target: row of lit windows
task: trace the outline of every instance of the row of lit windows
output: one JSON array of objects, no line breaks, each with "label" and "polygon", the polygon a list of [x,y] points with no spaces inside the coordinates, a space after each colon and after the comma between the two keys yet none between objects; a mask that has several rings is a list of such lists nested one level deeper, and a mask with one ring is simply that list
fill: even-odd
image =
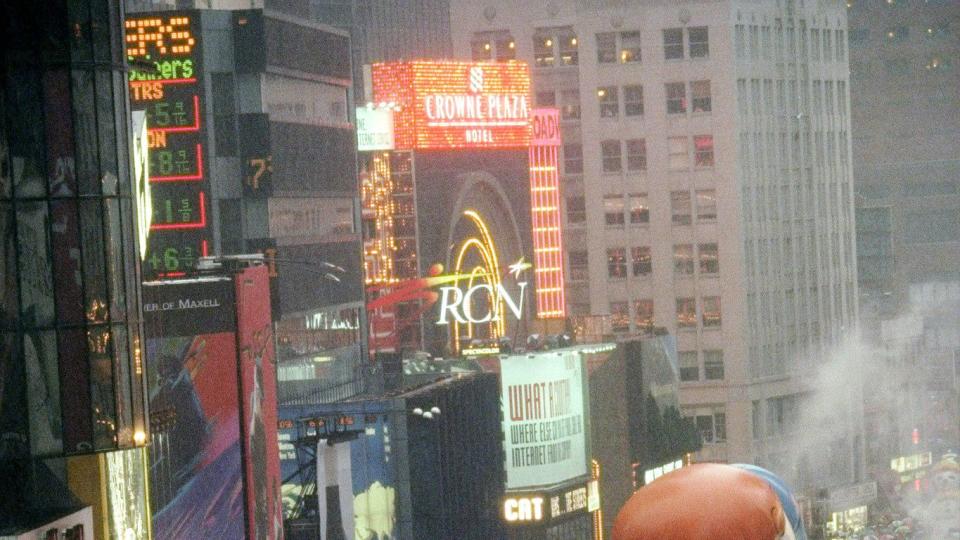
[{"label": "row of lit windows", "polygon": [[[676,226],[691,225],[693,220],[693,200],[696,204],[696,218],[698,223],[707,223],[717,221],[716,191],[712,189],[694,190],[694,199],[689,191],[674,191],[670,193],[671,209],[671,223]],[[650,223],[650,211],[647,193],[634,193],[626,196],[626,203],[623,195],[604,195],[604,222],[607,227],[623,227],[628,223],[634,226],[642,226]],[[573,225],[586,222],[586,208],[584,196],[580,195],[566,197],[566,207],[567,223]]]},{"label": "row of lit windows", "polygon": [[[703,328],[719,328],[721,324],[720,296],[700,297],[700,322]],[[676,324],[679,329],[695,329],[697,325],[697,303],[695,298],[676,298]],[[616,301],[609,304],[612,328],[616,332],[625,332],[630,330],[630,307],[627,301]],[[652,329],[654,325],[654,304],[652,299],[643,299],[634,301],[634,320],[637,327],[643,329]]]},{"label": "row of lit windows", "polygon": [[[719,260],[718,243],[703,243],[701,244],[674,244],[673,249],[673,274],[680,276],[692,276],[696,274],[703,276],[714,276],[719,274]],[[608,278],[613,279],[626,279],[628,275],[626,247],[615,247],[606,249]],[[631,258],[630,275],[637,277],[649,276],[652,272],[652,260],[650,246],[634,246],[630,252]],[[586,251],[571,251],[570,260],[571,276],[585,269],[581,264],[585,264]]]},{"label": "row of lit windows", "polygon": [[[574,66],[579,64],[579,39],[571,28],[538,29],[533,39],[534,66],[544,68],[558,66]],[[664,60],[677,60],[687,58],[707,58],[709,54],[709,33],[707,27],[666,28],[662,32]],[[641,61],[641,37],[639,31],[634,31],[596,33],[597,61],[602,64],[636,63]],[[516,43],[510,34],[477,33],[471,43],[472,60],[488,60],[506,61],[516,58]]]}]

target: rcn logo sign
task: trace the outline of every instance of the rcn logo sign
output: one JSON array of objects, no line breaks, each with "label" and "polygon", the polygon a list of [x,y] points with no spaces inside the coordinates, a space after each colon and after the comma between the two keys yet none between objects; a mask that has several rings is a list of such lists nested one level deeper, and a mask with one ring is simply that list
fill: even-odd
[{"label": "rcn logo sign", "polygon": [[453,318],[457,322],[462,324],[471,323],[475,324],[499,321],[499,312],[491,308],[480,314],[474,313],[473,304],[474,295],[482,291],[492,298],[491,306],[496,306],[501,300],[519,321],[522,317],[524,299],[527,282],[517,282],[520,289],[518,302],[500,282],[493,285],[482,283],[468,288],[465,292],[458,287],[447,286],[440,289],[441,294],[440,303],[440,317],[436,324],[441,325],[449,324],[448,316]]}]

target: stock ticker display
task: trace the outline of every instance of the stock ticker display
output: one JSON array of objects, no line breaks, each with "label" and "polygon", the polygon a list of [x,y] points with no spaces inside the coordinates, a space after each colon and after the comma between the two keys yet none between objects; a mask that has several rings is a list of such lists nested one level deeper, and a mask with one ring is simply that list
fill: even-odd
[{"label": "stock ticker display", "polygon": [[142,266],[144,279],[179,277],[194,266],[198,257],[207,254],[211,235],[208,225],[209,201],[209,183],[206,171],[206,135],[203,115],[204,95],[200,22],[198,14],[190,12],[166,12],[125,19],[125,49],[131,68],[129,75],[129,91],[132,110],[145,110],[148,132],[150,189],[152,201],[152,221],[145,260]]}]

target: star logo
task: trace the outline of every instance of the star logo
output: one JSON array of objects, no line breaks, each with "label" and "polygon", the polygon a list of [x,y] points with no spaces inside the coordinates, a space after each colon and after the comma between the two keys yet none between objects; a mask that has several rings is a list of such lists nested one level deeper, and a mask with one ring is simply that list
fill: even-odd
[{"label": "star logo", "polygon": [[516,263],[509,265],[509,273],[513,275],[515,279],[519,279],[519,274],[533,266],[529,263],[525,262],[524,257],[521,257]]}]

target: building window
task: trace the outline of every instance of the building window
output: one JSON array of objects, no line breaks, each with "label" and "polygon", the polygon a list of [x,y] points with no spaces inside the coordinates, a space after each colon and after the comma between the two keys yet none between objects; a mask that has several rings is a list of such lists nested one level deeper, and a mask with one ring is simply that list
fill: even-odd
[{"label": "building window", "polygon": [[605,140],[601,142],[602,158],[602,166],[603,172],[612,173],[618,173],[622,171],[621,148],[620,140]]},{"label": "building window", "polygon": [[704,374],[706,380],[724,380],[723,350],[703,350],[704,364]]},{"label": "building window", "polygon": [[709,56],[708,29],[707,27],[692,27],[688,29],[690,57],[693,58],[705,58]]},{"label": "building window", "polygon": [[585,199],[584,196],[571,196],[566,198],[567,216],[567,220],[569,224],[585,223],[586,219]]},{"label": "building window", "polygon": [[496,59],[499,61],[511,60],[516,58],[516,49],[515,42],[512,37],[504,37],[496,40]]},{"label": "building window", "polygon": [[716,198],[715,190],[696,190],[697,220],[701,222],[715,221],[717,217]]},{"label": "building window", "polygon": [[605,196],[603,200],[604,205],[605,225],[616,227],[623,227],[625,223],[624,212],[624,204],[623,197],[619,195],[614,196]]},{"label": "building window", "polygon": [[682,351],[678,353],[679,367],[679,376],[681,382],[693,382],[698,381],[700,377],[699,370],[699,366],[698,353],[695,351]]},{"label": "building window", "polygon": [[619,110],[618,90],[616,86],[611,87],[602,87],[598,88],[597,93],[601,118],[613,118],[618,116]]},{"label": "building window", "polygon": [[701,274],[715,274],[719,273],[718,244],[714,243],[698,244],[699,270]]},{"label": "building window", "polygon": [[625,332],[629,331],[629,306],[627,302],[610,302],[611,325],[614,332]]},{"label": "building window", "polygon": [[616,63],[617,59],[616,33],[596,33],[597,47],[598,63]]},{"label": "building window", "polygon": [[629,85],[623,87],[624,101],[624,110],[625,116],[642,116],[644,111],[643,104],[643,95],[642,86],[638,85]]},{"label": "building window", "polygon": [[653,310],[653,299],[642,299],[635,301],[635,323],[638,330],[645,332],[652,332],[654,327]]},{"label": "building window", "polygon": [[649,275],[652,271],[651,250],[649,246],[643,246],[641,247],[633,247],[631,251],[633,276],[637,277]]},{"label": "building window", "polygon": [[559,42],[559,49],[561,64],[567,66],[578,65],[578,40],[575,34],[570,31],[562,31],[558,33],[557,38]]},{"label": "building window", "polygon": [[561,104],[560,102],[562,119],[567,120],[581,119],[579,90],[574,89],[572,90],[561,90],[560,95]]},{"label": "building window", "polygon": [[471,41],[471,58],[476,61],[491,60],[493,54],[491,41],[484,39]]},{"label": "building window", "polygon": [[665,85],[666,91],[667,114],[681,114],[686,112],[686,91],[684,83],[668,83]]},{"label": "building window", "polygon": [[690,83],[691,88],[692,112],[697,113],[711,112],[711,96],[710,81],[693,81]]},{"label": "building window", "polygon": [[552,35],[537,35],[533,38],[535,66],[540,67],[551,67],[555,64],[554,47],[554,41]]},{"label": "building window", "polygon": [[687,276],[692,276],[694,273],[694,257],[692,244],[678,244],[673,246],[674,273],[678,275]]},{"label": "building window", "polygon": [[705,444],[725,442],[726,438],[725,412],[711,411],[698,411],[692,416],[703,441]]},{"label": "building window", "polygon": [[582,174],[583,170],[583,163],[582,146],[578,143],[571,143],[563,145],[564,165],[564,170],[566,174]]},{"label": "building window", "polygon": [[645,139],[630,139],[626,141],[627,163],[627,167],[628,171],[639,171],[646,170],[647,163]]},{"label": "building window", "polygon": [[686,191],[675,191],[670,193],[671,201],[671,212],[673,225],[687,225],[691,224],[691,208],[690,193]]},{"label": "building window", "polygon": [[695,153],[695,167],[714,167],[714,156],[713,139],[712,135],[693,136]]},{"label": "building window", "polygon": [[687,142],[687,137],[668,137],[668,165],[670,170],[681,170],[689,168]]},{"label": "building window", "polygon": [[680,59],[684,58],[683,32],[682,28],[663,29],[664,57],[667,60],[676,59]]},{"label": "building window", "polygon": [[588,279],[588,252],[585,250],[578,250],[574,251],[569,251],[568,259],[569,261],[569,279],[572,281],[584,281]]},{"label": "building window", "polygon": [[628,31],[620,33],[621,46],[620,53],[620,63],[636,63],[641,61],[641,52],[640,31]]},{"label": "building window", "polygon": [[635,225],[640,224],[649,224],[649,208],[647,200],[647,194],[631,194],[629,197],[630,205],[629,209],[630,217],[630,223]]},{"label": "building window", "polygon": [[703,297],[702,299],[703,317],[702,324],[704,328],[713,327],[717,327],[721,326],[721,312],[720,297]]},{"label": "building window", "polygon": [[676,298],[676,308],[677,324],[678,328],[695,328],[697,321],[695,298]]},{"label": "building window", "polygon": [[626,278],[627,274],[625,248],[608,248],[607,251],[608,277],[615,279],[622,279]]},{"label": "building window", "polygon": [[537,106],[544,107],[552,107],[556,105],[556,95],[555,91],[552,90],[548,91],[541,91],[536,93],[536,100]]}]

